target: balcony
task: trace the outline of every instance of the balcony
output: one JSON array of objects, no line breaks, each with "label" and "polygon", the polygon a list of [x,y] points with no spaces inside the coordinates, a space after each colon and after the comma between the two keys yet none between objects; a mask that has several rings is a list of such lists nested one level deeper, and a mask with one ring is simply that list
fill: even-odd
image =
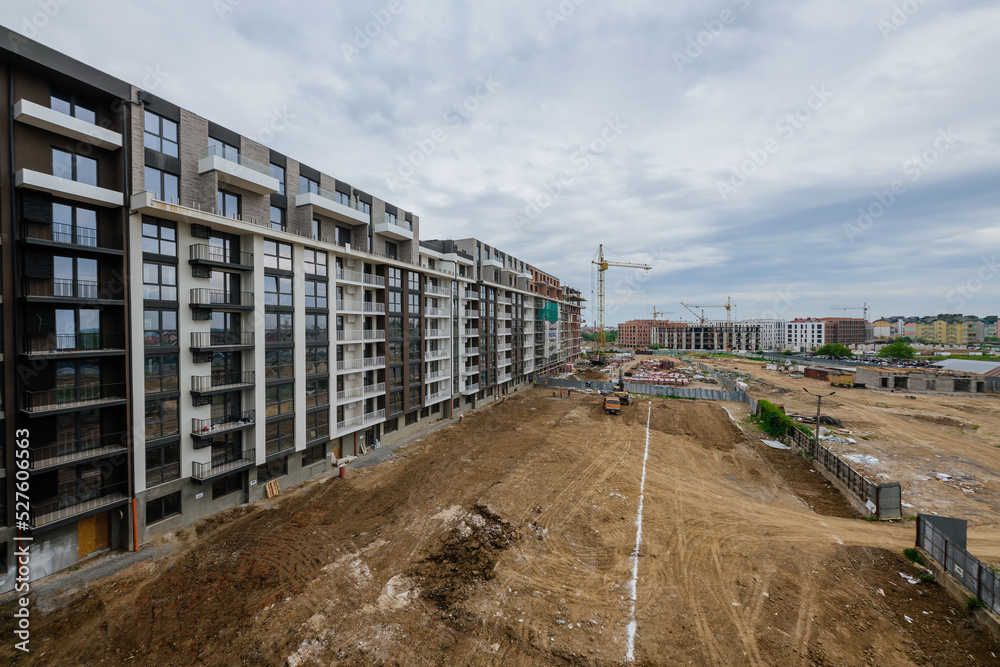
[{"label": "balcony", "polygon": [[385,357],[365,357],[363,367],[367,369],[372,368],[380,368],[385,366]]},{"label": "balcony", "polygon": [[479,354],[479,347],[466,347],[461,349],[461,356],[475,356]]},{"label": "balcony", "polygon": [[190,253],[189,264],[222,268],[232,270],[241,270],[248,271],[253,270],[253,252],[232,251],[222,247],[205,244],[190,245]]},{"label": "balcony", "polygon": [[361,224],[369,224],[371,219],[370,213],[360,210],[360,205],[347,198],[343,194],[329,191],[318,187],[314,193],[313,191],[297,194],[295,201],[295,207],[311,206],[316,210],[338,221],[354,225]]},{"label": "balcony", "polygon": [[497,304],[503,306],[507,306],[512,305],[512,303],[511,299],[504,297],[500,297],[498,298],[497,299]]},{"label": "balcony", "polygon": [[462,298],[468,300],[472,300],[479,301],[480,298],[478,292],[467,290],[462,293]]},{"label": "balcony", "polygon": [[336,272],[336,281],[359,284],[363,284],[363,278],[364,274],[360,272],[351,270],[337,269]]},{"label": "balcony", "polygon": [[480,333],[478,328],[467,328],[462,330],[462,337],[470,338],[479,337]]},{"label": "balcony", "polygon": [[115,254],[122,255],[122,235],[118,233],[60,223],[44,224],[25,222],[22,226],[22,236],[25,241],[34,245],[78,246],[86,249],[104,251],[111,251]]},{"label": "balcony", "polygon": [[365,341],[377,341],[386,339],[384,330],[336,330],[336,340],[340,342]]},{"label": "balcony", "polygon": [[363,390],[363,397],[371,397],[383,394],[385,393],[386,389],[385,383],[377,383],[379,384],[369,385],[365,386]]},{"label": "balcony", "polygon": [[123,285],[119,282],[103,282],[95,280],[87,280],[67,278],[37,279],[26,278],[24,286],[23,295],[30,300],[41,299],[50,300],[84,300],[98,302],[123,302],[125,291]]},{"label": "balcony", "polygon": [[462,312],[462,317],[469,319],[476,319],[480,317],[480,311],[476,310],[467,309]]},{"label": "balcony", "polygon": [[28,334],[23,337],[23,351],[24,355],[43,356],[67,356],[79,354],[95,355],[99,356],[124,353],[125,349],[125,338],[123,334],[86,333],[52,334]]},{"label": "balcony", "polygon": [[509,343],[502,343],[498,345],[497,350],[499,352],[504,352],[511,351],[513,346]]},{"label": "balcony", "polygon": [[451,374],[450,371],[444,370],[438,370],[440,371],[435,371],[425,374],[424,383],[430,383],[444,379],[450,378]]},{"label": "balcony", "polygon": [[433,394],[427,395],[423,403],[424,406],[429,406],[450,398],[451,396],[451,392],[446,390],[440,391]]},{"label": "balcony", "polygon": [[243,292],[202,288],[192,288],[190,292],[190,304],[191,308],[226,310],[234,309],[249,310],[254,309],[254,292]]},{"label": "balcony", "polygon": [[424,339],[444,338],[448,338],[450,334],[448,330],[442,329],[429,329],[424,332]]},{"label": "balcony", "polygon": [[70,386],[38,391],[25,391],[23,409],[29,413],[51,412],[76,409],[80,407],[107,406],[117,404],[124,404],[127,400],[127,391],[125,383],[111,383],[107,384],[77,384]]},{"label": "balcony", "polygon": [[438,296],[447,298],[451,298],[451,292],[447,288],[441,287],[437,287],[429,285],[425,285],[424,289],[424,293],[427,295]]},{"label": "balcony", "polygon": [[25,99],[20,99],[14,106],[14,119],[25,124],[55,133],[76,141],[93,145],[108,150],[115,150],[123,146],[122,134],[104,128],[96,124],[88,122]]},{"label": "balcony", "polygon": [[448,358],[450,353],[446,350],[429,350],[424,354],[424,359],[428,361],[433,360]]},{"label": "balcony", "polygon": [[49,193],[59,197],[92,205],[109,208],[121,207],[124,203],[124,194],[118,191],[87,184],[80,182],[27,169],[22,169],[16,172],[15,186]]},{"label": "balcony", "polygon": [[370,313],[381,314],[385,312],[385,304],[381,303],[373,302],[364,302],[363,307],[363,313]]},{"label": "balcony", "polygon": [[277,193],[280,187],[278,180],[270,175],[270,170],[269,166],[215,146],[210,145],[198,163],[198,174],[204,174],[215,170],[220,183],[228,184],[259,195],[265,195]]},{"label": "balcony", "polygon": [[376,222],[374,226],[374,232],[379,233],[397,240],[412,240],[414,237],[411,224],[394,218],[386,218],[385,220]]},{"label": "balcony", "polygon": [[497,380],[498,383],[501,383],[509,381],[512,379],[512,375],[508,372],[499,376]]},{"label": "balcony", "polygon": [[203,395],[254,388],[255,380],[255,371],[245,372],[220,372],[207,376],[191,376],[191,393]]},{"label": "balcony", "polygon": [[30,507],[30,518],[32,529],[35,530],[54,523],[113,506],[126,504],[128,500],[128,487],[127,482],[119,482],[92,489],[83,489],[83,482],[76,484],[77,493],[37,503],[32,503]]},{"label": "balcony", "polygon": [[250,448],[237,457],[226,458],[204,463],[192,462],[192,478],[200,482],[205,482],[220,477],[250,469],[256,465],[256,458],[255,449]]},{"label": "balcony", "polygon": [[501,368],[512,365],[512,358],[504,358],[498,360],[497,364],[498,368]]},{"label": "balcony", "polygon": [[441,308],[426,308],[424,313],[426,317],[437,318],[442,318],[451,316],[449,310]]},{"label": "balcony", "polygon": [[109,434],[89,433],[85,431],[80,438],[74,437],[63,442],[52,445],[31,449],[30,467],[33,472],[47,469],[52,467],[81,462],[104,457],[128,451],[129,432],[121,432]]},{"label": "balcony", "polygon": [[385,410],[381,409],[364,415],[363,420],[364,425],[368,425],[376,423],[385,420]]},{"label": "balcony", "polygon": [[191,332],[191,351],[215,351],[249,349],[254,347],[255,341],[254,332]]},{"label": "balcony", "polygon": [[465,376],[478,374],[480,369],[478,365],[468,365],[462,367],[460,373],[461,375]]},{"label": "balcony", "polygon": [[369,273],[363,273],[363,283],[366,285],[370,285],[376,287],[385,287],[385,279],[384,277]]},{"label": "balcony", "polygon": [[192,418],[192,427],[191,434],[195,441],[195,449],[208,446],[207,442],[199,446],[199,441],[203,439],[210,439],[217,435],[248,429],[255,425],[255,410],[249,410],[240,413],[220,415],[205,419]]},{"label": "balcony", "polygon": [[502,260],[496,257],[486,258],[483,262],[483,266],[493,267],[502,269],[505,268]]},{"label": "balcony", "polygon": [[512,314],[502,309],[497,311],[497,319],[509,320],[512,319]]},{"label": "balcony", "polygon": [[512,335],[512,329],[508,328],[501,328],[497,329],[497,335],[500,336],[508,336]]},{"label": "balcony", "polygon": [[467,383],[462,386],[460,393],[463,395],[470,395],[478,392],[480,387],[478,383]]},{"label": "balcony", "polygon": [[336,366],[338,372],[350,372],[362,370],[368,368],[382,368],[385,364],[385,357],[368,357],[361,359],[353,359],[337,361]]}]

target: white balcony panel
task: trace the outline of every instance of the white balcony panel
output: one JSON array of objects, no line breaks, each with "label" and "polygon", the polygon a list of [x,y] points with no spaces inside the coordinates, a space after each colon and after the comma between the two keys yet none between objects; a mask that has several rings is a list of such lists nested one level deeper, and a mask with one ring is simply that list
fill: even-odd
[{"label": "white balcony panel", "polygon": [[311,205],[315,209],[339,221],[351,224],[368,224],[370,220],[370,214],[362,212],[315,192],[306,192],[297,195],[295,201],[296,207]]},{"label": "white balcony panel", "polygon": [[124,193],[83,183],[27,169],[21,169],[16,174],[15,186],[21,187],[50,193],[63,198],[103,207],[121,207],[124,203]]},{"label": "white balcony panel", "polygon": [[397,224],[381,221],[383,222],[376,222],[374,226],[374,232],[384,235],[397,240],[410,240],[414,239],[412,230],[408,229]]},{"label": "white balcony panel", "polygon": [[76,140],[110,150],[114,150],[122,147],[123,141],[121,134],[30,101],[22,99],[17,102],[14,107],[14,118],[20,122]]},{"label": "white balcony panel", "polygon": [[202,174],[212,171],[217,171],[219,181],[257,194],[264,195],[278,192],[280,184],[277,179],[252,167],[229,160],[220,155],[209,155],[200,159],[198,163],[198,173]]}]

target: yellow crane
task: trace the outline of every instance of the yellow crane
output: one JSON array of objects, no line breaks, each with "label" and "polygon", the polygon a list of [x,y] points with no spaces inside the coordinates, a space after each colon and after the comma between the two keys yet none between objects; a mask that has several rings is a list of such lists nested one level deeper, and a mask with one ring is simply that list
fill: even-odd
[{"label": "yellow crane", "polygon": [[862,307],[853,307],[835,308],[831,308],[831,310],[840,310],[845,312],[849,310],[863,310],[863,315],[865,320],[868,320],[869,307],[867,303],[864,303]]},{"label": "yellow crane", "polygon": [[598,297],[597,330],[594,350],[599,358],[607,349],[607,337],[605,327],[605,280],[604,273],[609,267],[635,268],[650,271],[652,267],[643,263],[608,261],[605,257],[603,251],[603,244],[600,244],[596,260],[592,260],[592,264],[597,265],[598,277]]},{"label": "yellow crane", "polygon": [[671,314],[675,314],[674,311],[659,311],[654,307],[652,314],[654,320],[658,320],[660,315]]},{"label": "yellow crane", "polygon": [[[720,305],[697,305],[681,303],[682,307],[683,306],[699,319],[699,324],[704,325],[706,320],[703,308],[725,308],[727,312],[727,324],[731,324],[731,310],[733,306],[731,301],[731,297],[727,297],[727,301],[726,304]],[[700,314],[694,310],[696,308],[702,309]]]}]

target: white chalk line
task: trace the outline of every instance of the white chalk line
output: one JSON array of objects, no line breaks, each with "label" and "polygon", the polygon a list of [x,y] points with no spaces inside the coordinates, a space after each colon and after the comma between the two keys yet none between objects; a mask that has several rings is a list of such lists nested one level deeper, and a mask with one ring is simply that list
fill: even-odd
[{"label": "white chalk line", "polygon": [[628,587],[630,594],[630,621],[627,628],[627,650],[625,659],[629,662],[634,661],[634,645],[637,626],[635,618],[635,613],[637,594],[638,563],[640,549],[642,541],[642,530],[645,480],[649,446],[649,435],[651,412],[651,402],[650,400],[647,419],[646,433],[639,501],[636,524],[637,528],[636,542],[632,558],[632,575]]}]

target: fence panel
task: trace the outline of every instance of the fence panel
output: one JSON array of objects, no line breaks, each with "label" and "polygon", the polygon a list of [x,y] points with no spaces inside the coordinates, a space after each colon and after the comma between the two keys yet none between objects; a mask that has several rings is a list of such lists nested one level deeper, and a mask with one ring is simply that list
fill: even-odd
[{"label": "fence panel", "polygon": [[961,546],[953,542],[949,538],[922,515],[918,514],[916,544],[953,577],[972,595],[981,599],[987,608],[994,613],[1000,613],[1000,577],[991,569],[969,553]]}]

